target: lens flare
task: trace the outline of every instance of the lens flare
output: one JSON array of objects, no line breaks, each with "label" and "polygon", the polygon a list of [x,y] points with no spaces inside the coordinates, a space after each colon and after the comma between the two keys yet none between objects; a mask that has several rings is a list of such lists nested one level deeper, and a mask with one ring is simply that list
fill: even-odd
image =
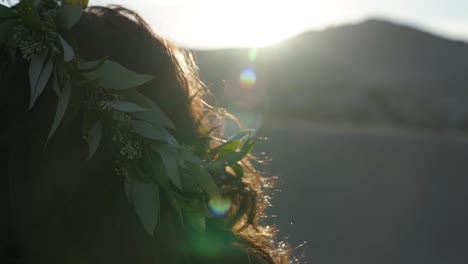
[{"label": "lens flare", "polygon": [[241,87],[246,88],[251,88],[255,86],[256,80],[257,78],[255,70],[252,68],[248,67],[243,69],[240,76],[240,83]]},{"label": "lens flare", "polygon": [[258,50],[257,48],[253,48],[249,50],[249,61],[251,62],[255,62],[257,58],[258,54]]},{"label": "lens flare", "polygon": [[211,213],[212,213],[214,217],[221,217],[225,216],[228,212],[231,206],[232,202],[230,198],[222,197],[215,197],[210,200],[208,204],[209,209]]}]

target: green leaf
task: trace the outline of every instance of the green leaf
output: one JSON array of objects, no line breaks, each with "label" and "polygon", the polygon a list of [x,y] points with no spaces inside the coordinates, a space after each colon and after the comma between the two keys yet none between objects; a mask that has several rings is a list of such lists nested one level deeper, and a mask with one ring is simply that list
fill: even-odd
[{"label": "green leaf", "polygon": [[248,140],[252,138],[253,130],[244,130],[237,133],[231,137],[228,141],[221,145],[210,150],[209,153],[210,158],[212,159],[217,155],[223,155],[227,153],[229,153],[238,152],[240,147],[241,148],[243,143]]},{"label": "green leaf", "polygon": [[255,130],[251,129],[246,129],[241,131],[240,131],[228,139],[230,141],[234,141],[246,138],[252,138],[252,137],[255,132]]},{"label": "green leaf", "polygon": [[210,197],[215,197],[220,196],[220,192],[211,175],[205,168],[198,164],[193,163],[189,161],[186,164],[191,172],[193,178],[202,189],[210,195]]},{"label": "green leaf", "polygon": [[93,157],[99,147],[102,136],[102,125],[100,121],[96,120],[95,124],[90,128],[87,134],[88,144],[89,149],[88,158],[89,159]]},{"label": "green leaf", "polygon": [[189,161],[195,164],[197,164],[201,165],[203,162],[199,157],[188,151],[183,149],[181,152],[181,158],[187,161]]},{"label": "green leaf", "polygon": [[96,112],[92,111],[88,111],[83,114],[82,125],[82,132],[83,138],[87,140],[88,138],[88,131],[97,123],[98,119]]},{"label": "green leaf", "polygon": [[180,219],[180,222],[183,226],[184,224],[184,219],[181,206],[180,205],[178,201],[173,197],[175,196],[170,196],[169,198],[168,196],[169,203],[173,209],[175,209],[178,214],[178,215]]},{"label": "green leaf", "polygon": [[175,129],[175,125],[173,123],[160,108],[156,105],[154,107],[148,110],[141,112],[133,113],[133,116],[138,119],[145,121],[157,126],[161,126],[173,129]]},{"label": "green leaf", "polygon": [[61,42],[63,48],[64,56],[64,60],[65,62],[69,62],[72,61],[75,56],[75,54],[73,49],[59,34],[59,38]]},{"label": "green leaf", "polygon": [[29,78],[31,91],[30,96],[31,97],[30,102],[30,107],[31,109],[31,104],[33,104],[33,100],[35,96],[37,84],[40,78],[43,66],[45,62],[46,58],[45,56],[41,55],[35,55],[31,60],[29,66]]},{"label": "green leaf", "polygon": [[225,166],[234,166],[249,154],[253,148],[254,144],[254,140],[249,140],[249,141],[245,143],[242,147],[240,151],[232,152],[224,152],[217,157],[215,162],[211,163],[208,165],[210,169],[218,171],[224,171]]},{"label": "green leaf", "polygon": [[136,179],[131,179],[125,182],[125,186],[127,197],[129,201],[133,206],[139,218],[145,229],[150,235],[154,235],[155,230],[157,226],[160,221],[160,196],[158,187],[156,185],[142,182]]},{"label": "green leaf", "polygon": [[166,141],[171,137],[172,137],[165,129],[161,127],[155,126],[149,123],[143,121],[133,120],[132,125],[136,132],[142,136],[149,139],[160,141]]},{"label": "green leaf", "polygon": [[250,140],[243,145],[241,150],[237,152],[226,152],[220,153],[219,157],[218,155],[218,160],[224,161],[225,163],[230,164],[235,164],[239,161],[246,157],[251,151],[252,150],[254,145],[254,140]]},{"label": "green leaf", "polygon": [[141,106],[144,108],[151,109],[157,107],[157,105],[148,97],[142,94],[135,89],[129,89],[119,93],[120,98],[121,97],[122,97],[122,101],[130,102]]},{"label": "green leaf", "polygon": [[[243,131],[233,136],[232,139],[237,141],[229,141],[216,149],[218,155],[215,160],[225,162],[227,166],[227,164],[235,164],[244,158],[250,153],[253,148],[255,140],[252,137],[252,133],[251,129],[246,131]],[[234,149],[234,144],[230,144],[234,142],[239,143]]]},{"label": "green leaf", "polygon": [[32,59],[30,63],[29,70],[29,74],[31,90],[31,95],[30,104],[28,109],[31,109],[33,107],[36,100],[40,96],[48,82],[50,78],[51,74],[53,70],[53,64],[51,60],[46,60],[45,56],[39,55],[35,55]]},{"label": "green leaf", "polygon": [[239,178],[242,178],[244,176],[244,172],[242,166],[236,163],[235,164],[231,164],[229,167],[234,171],[236,175],[235,176]]},{"label": "green leaf", "polygon": [[84,77],[91,80],[98,80],[98,87],[114,90],[124,90],[137,87],[150,81],[154,78],[153,76],[144,74],[138,74],[134,72],[127,69],[121,65],[114,61],[106,60],[102,65],[102,66],[91,72],[82,73]]},{"label": "green leaf", "polygon": [[0,24],[0,42],[8,42],[8,41],[10,34],[11,31],[16,23],[16,22],[17,21],[9,19],[11,20],[7,20],[1,23]]},{"label": "green leaf", "polygon": [[18,16],[18,14],[14,9],[0,4],[0,18],[4,18],[2,19],[8,18],[12,18]]},{"label": "green leaf", "polygon": [[71,88],[70,81],[68,80],[62,90],[59,99],[57,106],[57,108],[52,126],[48,136],[48,141],[53,136],[56,130],[60,124],[63,118],[68,106],[70,100],[71,92]]},{"label": "green leaf", "polygon": [[241,141],[239,140],[237,141],[229,141],[217,147],[210,150],[210,155],[213,157],[218,154],[223,153],[236,152],[238,149],[241,143]]},{"label": "green leaf", "polygon": [[58,96],[56,97],[60,97],[61,92],[60,87],[60,86],[57,75],[57,71],[55,71],[54,78],[53,89],[55,93]]},{"label": "green leaf", "polygon": [[180,155],[176,148],[172,146],[165,144],[155,146],[154,144],[152,147],[159,155],[164,165],[166,174],[169,179],[180,189],[182,189],[181,177],[179,170],[178,163]]},{"label": "green leaf", "polygon": [[96,70],[102,66],[105,62],[107,60],[105,57],[105,59],[94,61],[81,63],[77,65],[77,70],[81,71],[82,72],[91,72]]},{"label": "green leaf", "polygon": [[182,209],[179,203],[175,197],[173,191],[171,187],[169,178],[162,174],[161,173],[160,167],[156,161],[157,158],[152,155],[158,154],[153,152],[149,152],[144,155],[145,163],[151,170],[153,175],[152,179],[156,180],[158,186],[163,192],[167,200],[173,209],[175,209],[179,216],[182,226],[184,223],[184,221],[182,213]]},{"label": "green leaf", "polygon": [[60,23],[65,29],[69,30],[77,23],[81,16],[83,9],[84,8],[80,5],[76,4],[67,4],[63,5],[59,12],[59,19]]},{"label": "green leaf", "polygon": [[20,1],[20,5],[21,13],[20,11],[22,21],[24,25],[28,28],[35,30],[42,30],[42,22],[34,4],[34,0],[22,0]]},{"label": "green leaf", "polygon": [[156,105],[152,100],[138,92],[136,89],[129,89],[117,94],[119,95],[119,100],[110,102],[111,105],[116,109],[123,112],[140,112],[157,107]]},{"label": "green leaf", "polygon": [[115,109],[122,112],[138,112],[145,111],[146,109],[136,104],[128,102],[120,101],[112,101],[108,103]]}]

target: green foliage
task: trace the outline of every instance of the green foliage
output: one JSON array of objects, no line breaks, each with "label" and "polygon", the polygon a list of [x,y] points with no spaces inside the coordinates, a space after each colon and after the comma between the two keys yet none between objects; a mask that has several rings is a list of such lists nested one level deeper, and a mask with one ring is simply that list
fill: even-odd
[{"label": "green foliage", "polygon": [[88,62],[81,62],[77,63],[76,68],[76,70],[82,73],[90,72],[94,71],[99,68],[104,64],[107,59],[103,59],[101,60],[94,61]]},{"label": "green foliage", "polygon": [[206,168],[204,168],[201,164],[197,164],[190,161],[186,162],[187,167],[192,174],[191,176],[195,178],[194,179],[198,184],[211,198],[218,197],[221,195],[218,188],[216,184],[214,183],[213,178]]},{"label": "green foliage", "polygon": [[[60,93],[59,99],[56,112],[52,126],[48,136],[48,140],[53,136],[56,130],[60,124],[64,116],[69,104],[71,95],[71,85],[69,80],[68,79]],[[58,84],[58,82],[54,82],[54,85]]]},{"label": "green foliage", "polygon": [[153,125],[149,123],[143,121],[133,120],[132,125],[136,132],[142,136],[143,137],[152,140],[163,142],[169,139],[172,136],[162,127]]},{"label": "green foliage", "polygon": [[109,102],[112,107],[117,110],[123,112],[140,112],[145,110],[145,109],[138,105],[130,102],[128,102],[116,100],[117,101],[113,101]]},{"label": "green foliage", "polygon": [[[140,93],[135,89],[129,89],[119,93],[114,94],[119,98],[108,103],[116,110],[123,112],[133,113],[144,112],[151,109],[156,109],[156,104],[150,99]],[[154,124],[157,126],[158,124]]]},{"label": "green foliage", "polygon": [[54,79],[53,86],[53,90],[57,97],[60,97],[61,93],[60,85],[58,80],[57,73],[57,69],[55,69]]},{"label": "green foliage", "polygon": [[[29,60],[36,55],[41,55],[48,56],[62,54],[59,47],[61,46],[56,24],[57,10],[55,6],[53,8],[47,9],[44,7],[46,6],[44,2],[40,2],[38,9],[30,12],[33,14],[24,13],[22,10],[20,14],[22,17],[19,24],[15,27],[14,40],[17,46],[26,60]],[[31,24],[25,24],[23,20],[32,20]],[[34,18],[37,14],[39,16],[38,21]]]},{"label": "green foliage", "polygon": [[75,55],[73,48],[59,35],[59,38],[61,42],[63,50],[64,60],[66,62],[68,62],[72,61]]},{"label": "green foliage", "polygon": [[87,138],[89,149],[88,159],[92,158],[93,156],[96,152],[98,148],[101,141],[102,133],[102,125],[100,121],[96,120],[93,126],[88,130],[87,134]]},{"label": "green foliage", "polygon": [[183,225],[184,221],[181,205],[179,201],[176,196],[174,191],[171,187],[171,183],[169,179],[166,175],[162,174],[159,166],[161,161],[157,152],[151,151],[147,151],[143,157],[145,166],[148,168],[152,176],[148,179],[155,183],[162,191],[166,199],[169,203],[172,208],[176,210],[180,218],[180,221]]},{"label": "green foliage", "polygon": [[152,80],[154,77],[149,75],[143,74],[138,74],[131,71],[125,68],[119,64],[112,61],[107,60],[102,63],[102,65],[93,71],[84,73],[83,74],[84,77],[89,80],[98,80],[97,87],[102,88],[114,90],[124,90],[134,88],[142,85]]},{"label": "green foliage", "polygon": [[[234,165],[248,155],[252,149],[254,144],[253,135],[253,130],[244,130],[232,136],[228,141],[221,145],[217,147],[212,149],[208,151],[208,156],[211,160],[215,161],[211,166],[212,168],[216,168],[220,166]],[[235,170],[237,168],[232,168]]]},{"label": "green foliage", "polygon": [[88,111],[83,114],[82,125],[82,132],[83,138],[87,140],[88,138],[88,131],[95,125],[98,120],[98,117],[96,112],[90,111]]},{"label": "green foliage", "polygon": [[175,127],[171,120],[163,113],[163,111],[157,106],[153,108],[142,112],[137,112],[132,115],[137,119],[150,123],[150,124],[158,126],[158,125],[169,128],[174,129],[175,129]]},{"label": "green foliage", "polygon": [[[226,168],[231,168],[236,178],[241,182],[244,172],[240,164],[253,147],[253,131],[241,131],[219,146],[212,149],[209,134],[190,145],[180,145],[171,133],[177,128],[173,123],[152,99],[140,93],[137,88],[150,83],[154,76],[136,73],[107,58],[90,62],[86,62],[77,57],[73,48],[69,43],[70,29],[79,21],[83,8],[80,1],[57,2],[52,0],[38,2],[37,6],[33,0],[22,0],[19,11],[0,5],[0,43],[10,45],[9,50],[13,63],[17,51],[29,64],[30,100],[29,109],[33,109],[36,101],[47,88],[53,90],[58,98],[55,114],[48,137],[49,141],[62,123],[66,124],[78,115],[79,110],[83,113],[82,130],[83,138],[88,142],[88,158],[92,159],[103,142],[112,144],[105,149],[111,149],[116,165],[115,172],[126,179],[125,188],[128,200],[132,205],[146,230],[151,236],[155,233],[160,216],[160,195],[164,196],[172,208],[178,212],[181,223],[198,232],[205,232],[205,217],[213,217],[207,209],[210,201],[212,205],[219,201],[226,201],[215,177],[228,174]],[[103,135],[111,135],[112,141],[103,139]],[[225,203],[223,208],[229,208],[230,204]]]},{"label": "green foliage", "polygon": [[34,5],[34,1],[32,0],[21,0],[20,5],[22,23],[26,28],[34,30],[42,30],[43,25],[38,11]]},{"label": "green foliage", "polygon": [[129,177],[125,183],[125,188],[128,199],[133,206],[139,218],[146,230],[150,235],[154,234],[158,223],[160,218],[160,204],[159,189],[155,184],[147,183],[138,180],[133,177]]},{"label": "green foliage", "polygon": [[183,188],[179,171],[178,162],[180,154],[177,149],[173,146],[165,144],[159,144],[157,145],[153,145],[152,147],[159,155],[163,163],[166,175],[178,188],[182,190]]},{"label": "green foliage", "polygon": [[32,58],[30,64],[29,69],[30,89],[31,87],[29,110],[33,107],[35,102],[42,93],[49,80],[53,70],[53,64],[51,60],[42,55],[37,55]]},{"label": "green foliage", "polygon": [[240,179],[244,176],[244,172],[242,166],[238,164],[230,164],[229,166],[234,172],[236,177]]},{"label": "green foliage", "polygon": [[132,103],[136,105],[138,105],[147,110],[149,109],[156,108],[157,106],[151,99],[143,95],[136,90],[136,89],[132,88],[121,92],[119,96],[123,102],[124,101]]}]

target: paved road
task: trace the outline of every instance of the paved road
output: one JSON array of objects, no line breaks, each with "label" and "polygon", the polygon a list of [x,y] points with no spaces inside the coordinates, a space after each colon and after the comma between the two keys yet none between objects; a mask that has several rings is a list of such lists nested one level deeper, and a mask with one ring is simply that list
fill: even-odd
[{"label": "paved road", "polygon": [[269,138],[269,141],[258,141],[256,152],[266,151],[273,160],[265,169],[270,175],[279,175],[282,179],[271,213],[277,215],[277,221],[294,246],[298,246],[307,240],[307,246],[298,247],[296,251],[298,256],[305,251],[305,262],[316,264],[381,264],[385,263],[412,264],[464,264],[468,263],[468,160],[468,141],[449,135],[438,135],[377,131],[365,132],[354,129],[331,129],[300,123],[301,124],[273,125],[263,129],[260,134]]}]

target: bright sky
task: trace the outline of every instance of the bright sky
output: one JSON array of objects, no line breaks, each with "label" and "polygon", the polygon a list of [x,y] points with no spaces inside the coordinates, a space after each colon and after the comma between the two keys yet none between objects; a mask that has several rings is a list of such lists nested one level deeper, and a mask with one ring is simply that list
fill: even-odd
[{"label": "bright sky", "polygon": [[332,25],[360,21],[366,18],[375,17],[387,18],[393,21],[409,24],[448,37],[468,41],[468,0],[324,0],[320,1],[314,0],[94,0],[90,0],[91,4],[99,4],[118,3],[137,11],[161,34],[181,45],[200,48],[243,47],[264,46],[305,30],[312,29],[322,29]]}]

